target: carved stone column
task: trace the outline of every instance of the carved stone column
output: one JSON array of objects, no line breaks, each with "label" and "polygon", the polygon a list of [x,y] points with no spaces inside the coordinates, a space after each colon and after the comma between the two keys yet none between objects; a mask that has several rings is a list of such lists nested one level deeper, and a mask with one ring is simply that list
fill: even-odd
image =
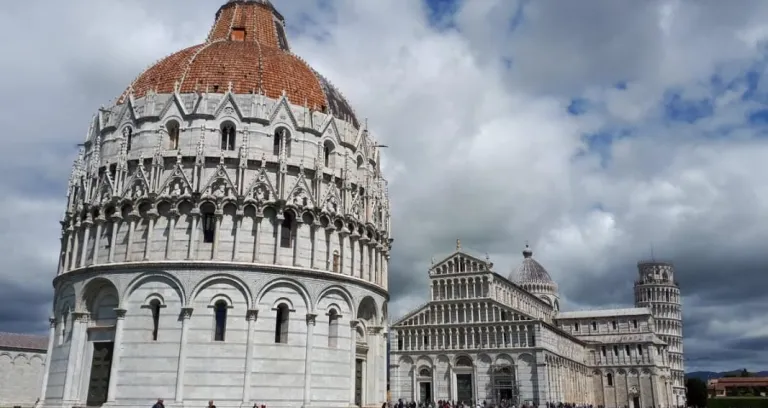
[{"label": "carved stone column", "polygon": [[254,309],[249,309],[246,314],[246,318],[248,323],[247,343],[243,392],[241,408],[250,408],[250,399],[251,381],[254,361],[253,357],[254,345],[254,334],[253,334],[258,313],[258,310]]},{"label": "carved stone column", "polygon": [[338,272],[338,270],[333,270],[333,266],[331,263],[333,260],[333,247],[332,242],[334,235],[335,228],[333,224],[329,224],[325,229],[326,239],[326,250],[325,269],[334,272]]},{"label": "carved stone column", "polygon": [[317,238],[317,234],[321,227],[319,223],[315,220],[310,226],[311,249],[310,268],[313,269],[317,269],[317,260],[318,256],[317,251],[318,251]]},{"label": "carved stone column", "polygon": [[200,219],[200,213],[199,209],[195,207],[191,210],[189,215],[192,217],[192,226],[190,235],[190,239],[188,249],[188,253],[187,257],[189,260],[193,260],[196,258],[196,254],[198,237],[198,226]]},{"label": "carved stone column", "polygon": [[233,245],[232,256],[231,260],[236,261],[238,256],[239,248],[240,233],[242,225],[242,221],[244,216],[244,213],[242,209],[238,208],[235,214],[233,221],[235,229],[234,240]]},{"label": "carved stone column", "polygon": [[253,254],[252,258],[253,262],[259,262],[260,235],[261,223],[263,219],[263,216],[260,211],[256,215],[254,221],[255,234],[254,241]]},{"label": "carved stone column", "polygon": [[275,229],[276,227],[276,238],[273,257],[273,264],[280,264],[280,252],[282,236],[282,224],[284,220],[284,216],[281,214],[276,215]]},{"label": "carved stone column", "polygon": [[370,281],[368,266],[369,261],[367,251],[367,245],[370,240],[366,236],[362,236],[359,240],[360,244],[360,278],[366,281]]},{"label": "carved stone column", "polygon": [[299,255],[300,231],[304,228],[305,223],[297,217],[297,218],[293,224],[291,230],[292,240],[291,238],[292,259],[291,266],[301,266],[299,260]]},{"label": "carved stone column", "polygon": [[[360,236],[357,233],[357,231],[353,231],[349,236],[350,258],[350,270],[349,275],[353,277],[357,275],[355,272],[357,261],[357,252],[356,248],[359,246],[357,244]],[[360,271],[360,275],[362,275],[362,271]]]},{"label": "carved stone column", "polygon": [[92,223],[90,213],[84,222],[83,220],[82,226],[83,232],[83,239],[81,251],[81,255],[79,261],[78,267],[81,268],[85,266],[86,264],[88,248],[88,243],[90,236],[90,232]]},{"label": "carved stone column", "polygon": [[70,270],[77,268],[77,262],[79,253],[80,229],[80,222],[76,221],[72,232],[73,240],[71,247],[71,262],[69,266]]},{"label": "carved stone column", "polygon": [[73,323],[68,360],[67,373],[66,373],[64,389],[64,399],[68,401],[76,401],[79,396],[79,386],[82,374],[82,365],[84,344],[87,339],[87,328],[90,315],[86,312],[72,312]]},{"label": "carved stone column", "polygon": [[73,243],[73,238],[76,234],[75,235],[74,229],[70,223],[66,230],[66,244],[64,248],[64,265],[62,269],[62,273],[70,269],[71,255],[71,250]]},{"label": "carved stone column", "polygon": [[107,397],[107,402],[114,402],[116,398],[116,390],[119,379],[118,379],[120,363],[120,359],[122,350],[122,343],[124,323],[126,311],[125,309],[115,309],[117,319],[114,338],[113,351]]},{"label": "carved stone column", "polygon": [[184,388],[185,367],[187,350],[187,341],[189,326],[189,320],[194,309],[190,307],[183,307],[181,313],[182,323],[179,350],[179,354],[177,368],[177,375],[176,386],[175,401],[178,403],[183,402]]},{"label": "carved stone column", "polygon": [[169,212],[167,216],[168,218],[169,229],[167,239],[165,252],[164,256],[166,260],[171,259],[173,255],[174,233],[176,226],[177,221],[179,217],[179,213],[177,209],[173,208]]},{"label": "carved stone column", "polygon": [[114,263],[114,258],[116,243],[116,239],[118,230],[122,223],[122,216],[119,211],[115,211],[110,217],[112,225],[111,228],[110,244],[109,248],[108,263]]},{"label": "carved stone column", "polygon": [[155,226],[156,221],[159,215],[156,210],[153,208],[147,212],[146,216],[148,220],[147,227],[147,236],[144,249],[143,260],[149,260],[151,254],[153,237]]},{"label": "carved stone column", "polygon": [[309,407],[311,403],[312,359],[313,355],[312,352],[313,344],[314,330],[317,314],[308,313],[306,316],[307,329],[306,333],[305,352],[304,384],[304,392],[303,407]]},{"label": "carved stone column", "polygon": [[42,380],[40,394],[39,399],[41,402],[45,400],[47,388],[50,372],[50,367],[51,355],[53,350],[54,344],[54,340],[56,336],[56,320],[53,316],[49,318],[49,336],[47,348],[47,352],[45,356],[43,377]]},{"label": "carved stone column", "polygon": [[100,242],[104,223],[106,221],[102,213],[95,221],[96,227],[94,248],[92,260],[90,265],[95,265],[99,263]]},{"label": "carved stone column", "polygon": [[[341,230],[338,231],[339,251],[339,273],[344,273],[345,267],[345,237],[350,233],[344,225]],[[351,237],[350,240],[351,243]]]},{"label": "carved stone column", "polygon": [[135,229],[137,220],[141,219],[140,218],[139,214],[134,211],[130,213],[128,217],[129,227],[127,241],[126,252],[125,257],[125,261],[131,261],[131,255],[133,247]]},{"label": "carved stone column", "polygon": [[214,241],[213,239],[212,249],[210,257],[211,260],[214,260],[218,259],[218,250],[220,241],[221,231],[221,227],[223,216],[223,212],[220,210],[216,210],[214,214],[215,218]]},{"label": "carved stone column", "polygon": [[360,321],[354,320],[350,320],[350,406],[356,406],[355,402],[356,380],[355,376],[356,372],[356,328]]}]

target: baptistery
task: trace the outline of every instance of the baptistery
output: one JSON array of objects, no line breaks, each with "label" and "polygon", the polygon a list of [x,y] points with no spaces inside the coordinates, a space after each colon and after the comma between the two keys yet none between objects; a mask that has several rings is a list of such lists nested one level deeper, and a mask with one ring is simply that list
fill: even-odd
[{"label": "baptistery", "polygon": [[338,90],[290,49],[283,17],[268,0],[230,0],[220,6],[205,42],[168,55],[138,75],[112,104],[97,110],[75,162],[69,182],[67,204],[62,223],[61,250],[50,322],[49,359],[42,386],[41,406],[147,406],[160,397],[170,406],[205,406],[210,399],[219,407],[286,406],[346,407],[380,405],[386,399],[387,270],[392,242],[387,184],[381,173],[380,146]]}]

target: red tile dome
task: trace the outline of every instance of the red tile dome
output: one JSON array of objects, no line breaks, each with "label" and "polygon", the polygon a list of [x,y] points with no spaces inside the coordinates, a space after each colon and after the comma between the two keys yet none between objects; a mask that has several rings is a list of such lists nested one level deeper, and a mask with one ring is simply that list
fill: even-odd
[{"label": "red tile dome", "polygon": [[287,98],[291,103],[327,112],[341,119],[351,121],[355,126],[359,125],[351,106],[329,82],[315,71],[305,62],[291,53],[285,32],[284,19],[268,0],[230,0],[218,10],[206,42],[176,52],[164,58],[140,74],[120,97],[117,103],[123,103],[131,92],[136,97],[141,97],[151,90],[157,93],[173,93],[177,88],[180,93],[204,92],[213,93],[224,93],[230,90],[238,94],[261,93],[270,98],[277,99],[285,92]]}]

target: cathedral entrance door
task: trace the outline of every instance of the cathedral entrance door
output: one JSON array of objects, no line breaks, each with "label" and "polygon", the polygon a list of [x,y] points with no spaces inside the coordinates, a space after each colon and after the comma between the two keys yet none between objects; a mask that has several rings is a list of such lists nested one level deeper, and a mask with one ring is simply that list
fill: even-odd
[{"label": "cathedral entrance door", "polygon": [[469,403],[473,400],[472,379],[472,374],[456,374],[456,380],[457,402],[464,402]]},{"label": "cathedral entrance door", "polygon": [[639,396],[633,396],[632,399],[632,408],[641,408],[640,405],[640,401]]},{"label": "cathedral entrance door", "polygon": [[423,402],[427,403],[432,401],[431,390],[432,386],[431,382],[420,382],[419,385],[420,397],[420,401]]},{"label": "cathedral entrance door", "polygon": [[362,406],[362,396],[363,374],[363,359],[356,359],[355,374],[355,385],[354,383],[355,391],[355,404],[358,406]]},{"label": "cathedral entrance door", "polygon": [[513,392],[512,388],[502,388],[498,390],[498,401],[505,401],[512,404],[516,403],[516,401],[513,401]]},{"label": "cathedral entrance door", "polygon": [[99,406],[107,401],[114,342],[93,342],[93,353],[87,399],[87,406]]}]

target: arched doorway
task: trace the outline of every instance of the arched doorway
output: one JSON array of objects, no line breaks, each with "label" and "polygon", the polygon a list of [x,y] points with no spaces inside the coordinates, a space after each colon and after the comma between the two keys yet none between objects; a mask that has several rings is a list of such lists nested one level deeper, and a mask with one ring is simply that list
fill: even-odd
[{"label": "arched doorway", "polygon": [[494,397],[496,401],[504,405],[518,405],[518,391],[516,385],[514,366],[506,364],[501,365],[495,365],[491,367],[493,392]]},{"label": "arched doorway", "polygon": [[81,382],[80,395],[86,394],[85,402],[87,406],[99,406],[114,398],[109,392],[114,392],[114,382],[117,378],[112,378],[114,373],[113,366],[115,347],[115,334],[118,317],[118,296],[116,288],[109,282],[103,279],[95,279],[87,284],[83,291],[83,302],[86,317],[83,321],[87,322],[85,326],[85,347],[83,351],[84,357],[80,374],[87,380]]},{"label": "arched doorway", "polygon": [[433,394],[432,373],[430,368],[426,367],[422,367],[418,369],[417,374],[416,383],[418,387],[418,401],[427,404],[431,404],[433,400]]},{"label": "arched doorway", "polygon": [[461,356],[457,358],[455,365],[456,401],[458,403],[464,402],[466,404],[474,400],[473,371],[474,364],[468,356]]}]

